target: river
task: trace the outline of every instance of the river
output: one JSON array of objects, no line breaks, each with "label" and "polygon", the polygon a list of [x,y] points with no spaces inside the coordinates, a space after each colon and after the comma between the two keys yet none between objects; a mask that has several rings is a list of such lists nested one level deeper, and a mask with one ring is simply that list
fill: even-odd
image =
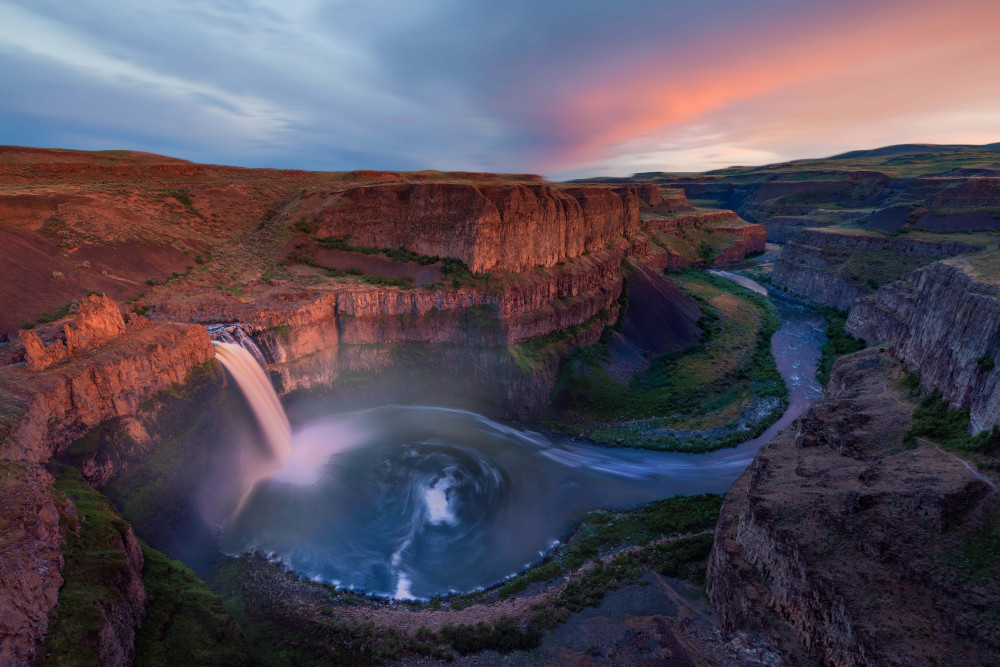
[{"label": "river", "polygon": [[763,435],[731,448],[698,455],[600,447],[580,440],[548,438],[543,434],[499,423],[470,412],[438,407],[389,406],[330,416],[296,427],[293,442],[295,454],[282,472],[258,484],[240,514],[223,530],[222,547],[227,554],[256,551],[281,562],[304,577],[380,596],[419,599],[488,587],[520,571],[552,551],[585,512],[599,507],[624,508],[676,494],[724,493],[749,464],[759,448],[822,396],[814,376],[825,329],[824,316],[813,309],[781,295],[771,296],[783,320],[772,338],[772,353],[789,390],[789,408]]}]

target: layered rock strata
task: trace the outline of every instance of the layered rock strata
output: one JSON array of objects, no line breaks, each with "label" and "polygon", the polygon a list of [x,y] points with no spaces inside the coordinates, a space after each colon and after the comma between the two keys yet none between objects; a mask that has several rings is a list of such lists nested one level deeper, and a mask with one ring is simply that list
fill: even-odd
[{"label": "layered rock strata", "polygon": [[174,384],[183,382],[192,368],[213,358],[214,352],[205,328],[191,324],[138,322],[127,327],[122,334],[83,354],[70,356],[61,363],[39,371],[33,371],[23,365],[6,366],[0,370],[0,394],[4,394],[4,430],[0,446],[0,459],[11,460],[46,461],[62,446],[79,437],[104,420],[132,414],[142,402]]},{"label": "layered rock strata", "polygon": [[820,664],[842,666],[941,664],[990,664],[1000,656],[1000,642],[992,626],[979,620],[1000,601],[996,586],[968,586],[964,583],[985,574],[963,557],[995,519],[995,492],[968,469],[962,460],[921,441],[915,449],[901,446],[901,435],[910,423],[911,407],[891,389],[902,373],[896,361],[872,348],[837,361],[822,400],[794,426],[763,447],[745,473],[733,485],[722,508],[708,568],[707,589],[727,628],[766,632],[782,642],[790,656],[801,646]]},{"label": "layered rock strata", "polygon": [[338,192],[315,192],[304,195],[298,211],[324,237],[344,238],[354,245],[404,249],[429,256],[457,257],[475,272],[523,271],[539,265],[551,267],[558,261],[601,249],[614,239],[639,230],[639,202],[635,192],[604,187],[557,188],[541,184],[386,184],[352,188]]},{"label": "layered rock strata", "polygon": [[843,274],[842,268],[854,256],[863,253],[881,254],[883,260],[891,255],[918,262],[923,259],[927,263],[939,259],[970,252],[974,246],[959,242],[933,242],[897,237],[888,237],[860,232],[832,231],[809,229],[798,232],[784,247],[775,264],[771,279],[773,284],[793,294],[818,304],[845,310],[859,297],[873,290],[864,283],[873,275],[858,275],[854,278]]},{"label": "layered rock strata", "polygon": [[63,338],[47,343],[43,342],[36,332],[21,330],[20,337],[26,351],[26,358],[29,368],[36,371],[44,369],[68,357],[99,345],[125,332],[125,322],[115,302],[106,296],[91,294],[82,302],[76,315],[71,321],[65,324]]},{"label": "layered rock strata", "polygon": [[902,280],[886,285],[874,294],[854,303],[845,327],[846,331],[869,342],[889,345],[893,355],[908,367],[920,369],[924,388],[939,388],[951,405],[969,407],[972,430],[978,432],[1000,423],[1000,366],[995,361],[1000,358],[1000,294],[998,284],[977,280],[958,263],[938,262],[908,275]]}]

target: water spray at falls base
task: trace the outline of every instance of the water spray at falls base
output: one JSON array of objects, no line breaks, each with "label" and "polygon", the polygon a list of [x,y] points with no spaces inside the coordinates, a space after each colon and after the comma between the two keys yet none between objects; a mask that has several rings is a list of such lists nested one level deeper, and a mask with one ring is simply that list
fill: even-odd
[{"label": "water spray at falls base", "polygon": [[[803,413],[822,393],[813,376],[826,325],[821,313],[776,299],[783,323],[772,339],[780,372],[790,388],[789,409],[764,434],[733,448],[698,454],[604,448],[578,440],[553,438],[461,410],[425,406],[385,405],[346,413],[327,399],[311,399],[324,404],[323,412],[292,429],[263,369],[238,345],[216,344],[220,359],[242,388],[267,441],[266,447],[230,449],[229,467],[208,481],[220,502],[209,524],[220,528],[217,545],[224,554],[257,553],[305,578],[384,597],[425,599],[492,586],[547,556],[588,509],[625,508],[678,494],[724,493],[771,436]],[[231,511],[238,492],[243,494],[236,511]]]}]

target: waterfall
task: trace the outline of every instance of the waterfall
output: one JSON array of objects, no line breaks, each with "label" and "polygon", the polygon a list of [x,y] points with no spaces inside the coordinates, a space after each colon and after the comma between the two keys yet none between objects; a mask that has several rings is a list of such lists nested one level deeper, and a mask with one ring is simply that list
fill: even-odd
[{"label": "waterfall", "polygon": [[216,352],[216,356],[232,375],[250,404],[256,418],[268,442],[273,459],[280,465],[286,461],[291,453],[291,429],[288,419],[275,391],[260,362],[244,347],[234,342],[225,342],[217,340],[212,342]]},{"label": "waterfall", "polygon": [[251,354],[258,364],[264,369],[267,364],[264,354],[250,336],[244,331],[242,327],[236,324],[217,324],[215,325],[207,325],[206,327],[213,341],[220,341],[225,343],[234,344],[244,349]]}]

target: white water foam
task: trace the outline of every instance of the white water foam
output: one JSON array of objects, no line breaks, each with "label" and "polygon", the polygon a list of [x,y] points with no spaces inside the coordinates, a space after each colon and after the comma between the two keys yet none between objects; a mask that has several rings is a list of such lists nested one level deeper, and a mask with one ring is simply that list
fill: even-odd
[{"label": "white water foam", "polygon": [[426,508],[429,523],[436,525],[446,524],[454,526],[458,524],[458,519],[454,514],[448,492],[455,484],[455,479],[449,474],[438,480],[423,492],[423,497]]}]

